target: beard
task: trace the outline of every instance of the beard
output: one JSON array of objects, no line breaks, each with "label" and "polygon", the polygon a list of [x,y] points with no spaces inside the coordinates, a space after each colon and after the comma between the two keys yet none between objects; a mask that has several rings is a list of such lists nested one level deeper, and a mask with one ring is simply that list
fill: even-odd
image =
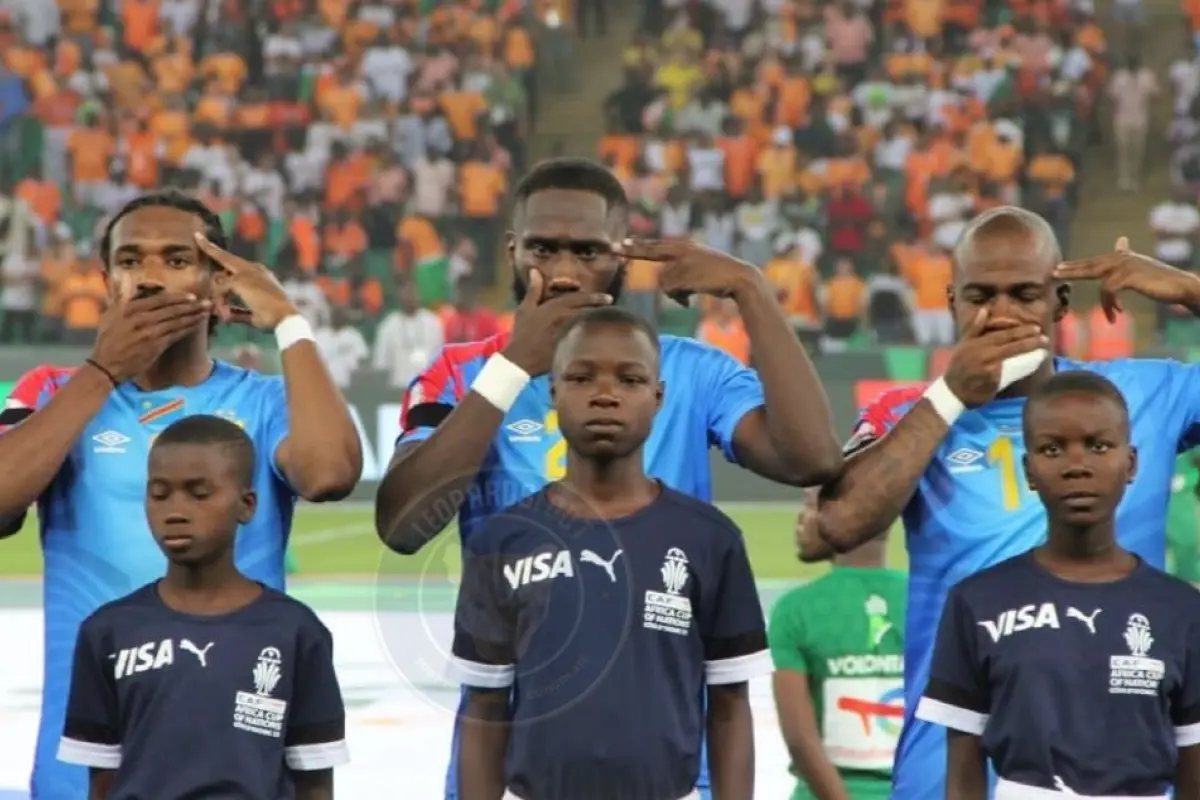
[{"label": "beard", "polygon": [[[625,276],[625,265],[620,263],[609,284],[603,291],[611,296],[614,304],[619,300],[623,288]],[[514,269],[512,280],[512,290],[515,301],[518,305],[523,301],[527,293],[527,285],[522,279],[519,271]]]}]

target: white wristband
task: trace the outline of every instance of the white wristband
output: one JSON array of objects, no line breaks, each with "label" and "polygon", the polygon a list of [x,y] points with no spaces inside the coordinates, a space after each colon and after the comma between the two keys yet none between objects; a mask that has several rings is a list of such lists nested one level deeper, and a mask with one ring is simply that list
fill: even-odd
[{"label": "white wristband", "polygon": [[522,391],[530,382],[531,376],[499,352],[490,357],[469,388],[474,391],[503,413],[507,413],[511,408]]},{"label": "white wristband", "polygon": [[928,387],[923,396],[931,405],[939,416],[945,421],[948,426],[952,426],[966,409],[961,401],[948,386],[944,379],[940,378]]},{"label": "white wristband", "polygon": [[297,343],[303,341],[315,341],[314,333],[310,324],[304,317],[298,314],[294,314],[285,318],[275,327],[274,332],[278,348],[281,353]]}]

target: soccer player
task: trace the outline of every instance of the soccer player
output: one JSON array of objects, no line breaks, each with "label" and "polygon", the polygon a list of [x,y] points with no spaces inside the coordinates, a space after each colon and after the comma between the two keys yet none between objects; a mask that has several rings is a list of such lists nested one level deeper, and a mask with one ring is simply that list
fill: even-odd
[{"label": "soccer player", "polygon": [[[768,638],[775,667],[773,689],[780,727],[792,759],[792,771],[799,779],[792,800],[874,800],[888,797],[891,785],[891,770],[903,713],[903,654],[907,584],[905,573],[884,568],[886,536],[870,540],[852,552],[835,556],[832,572],[781,597],[771,612]],[[815,490],[809,490],[798,526],[812,528],[817,525]],[[816,535],[800,531],[799,542]]]},{"label": "soccer player", "polygon": [[90,767],[90,792],[73,797],[175,800],[196,797],[242,797],[326,800],[333,797],[333,768],[349,761],[345,738],[345,712],[334,668],[330,633],[307,606],[240,573],[234,561],[237,530],[253,518],[258,504],[254,484],[259,468],[252,440],[236,424],[213,415],[185,417],[165,429],[150,448],[144,511],[154,540],[167,558],[166,576],[99,608],[83,622],[77,639],[65,723],[57,755],[62,761]]},{"label": "soccer player", "polygon": [[[166,426],[187,414],[210,413],[238,422],[256,444],[259,511],[244,527],[237,546],[238,565],[247,575],[277,590],[284,585],[284,553],[296,496],[318,501],[348,495],[362,471],[360,440],[346,406],[315,348],[311,331],[267,268],[226,253],[219,219],[201,203],[182,194],[168,192],[144,196],[123,207],[109,223],[99,245],[111,301],[89,359],[76,370],[41,366],[21,378],[10,395],[0,423],[9,427],[0,438],[0,530],[16,533],[28,506],[38,504],[45,568],[45,662],[41,723],[31,787],[34,798],[78,798],[86,795],[86,771],[57,762],[54,755],[62,728],[72,649],[79,624],[101,605],[161,576],[167,564],[147,531],[142,508],[149,443]],[[211,358],[208,351],[213,317],[274,332],[282,354],[283,378],[259,375]]]},{"label": "soccer player", "polygon": [[554,358],[550,392],[567,449],[564,477],[483,523],[468,540],[451,663],[468,690],[459,766],[459,796],[464,800],[666,800],[696,797],[703,733],[707,732],[713,793],[724,800],[752,800],[754,783],[753,731],[747,680],[769,670],[764,620],[740,531],[712,505],[675,491],[645,473],[643,451],[666,390],[660,379],[660,343],[651,326],[629,312],[612,308],[593,311],[568,323]]},{"label": "soccer player", "polygon": [[1172,480],[1170,501],[1168,506],[1166,536],[1170,559],[1168,564],[1171,574],[1193,584],[1200,582],[1200,542],[1198,538],[1197,509],[1197,494],[1200,489],[1200,473],[1198,469],[1196,452],[1192,451],[1177,457],[1175,474]]},{"label": "soccer player", "polygon": [[[404,399],[399,444],[376,497],[376,530],[381,539],[396,552],[413,554],[459,514],[459,531],[465,542],[488,516],[564,475],[566,448],[549,395],[548,371],[556,331],[584,309],[606,305],[620,297],[625,257],[659,261],[661,286],[665,291],[729,296],[736,302],[752,344],[756,374],[721,351],[690,339],[661,336],[661,378],[671,388],[644,450],[647,472],[673,489],[706,500],[712,495],[709,447],[719,447],[726,458],[770,479],[804,486],[832,478],[841,467],[828,401],[811,362],[782,313],[773,292],[757,268],[689,242],[624,243],[626,199],[621,183],[605,168],[585,159],[551,159],[534,168],[515,189],[515,208],[508,249],[519,305],[513,332],[475,343],[447,345],[426,371],[414,381]],[[446,798],[454,799],[456,766],[450,764]]]},{"label": "soccer player", "polygon": [[[1027,489],[1019,467],[1022,454],[1021,415],[1026,394],[1061,369],[1087,369],[1105,376],[1120,388],[1131,408],[1132,440],[1140,454],[1140,475],[1118,510],[1120,543],[1155,567],[1163,567],[1165,515],[1176,454],[1194,444],[1200,431],[1200,368],[1163,360],[1125,360],[1078,364],[1048,357],[1028,375],[1003,369],[1009,357],[1051,349],[1048,334],[1067,309],[1070,278],[1086,278],[1091,272],[1070,263],[1062,266],[1053,230],[1039,216],[1019,208],[1001,207],[976,216],[965,232],[955,252],[956,272],[947,293],[961,334],[945,375],[924,389],[888,392],[864,411],[848,446],[844,473],[821,491],[818,533],[834,549],[845,552],[880,532],[902,513],[911,572],[905,661],[905,725],[898,745],[892,796],[900,800],[943,800],[944,731],[911,717],[926,681],[937,623],[950,588],[964,577],[1031,549],[1046,535],[1045,511]],[[1130,253],[1122,251],[1095,261],[1122,286],[1164,302],[1180,302],[1194,288],[1200,309],[1200,278]]]},{"label": "soccer player", "polygon": [[1106,379],[1091,372],[1060,372],[1031,393],[1024,412],[1025,476],[1047,511],[1046,543],[965,579],[950,591],[939,628],[929,679],[915,713],[919,719],[948,728],[946,763],[947,798],[983,800],[988,796],[988,762],[999,776],[994,796],[1000,800],[1079,795],[1092,798],[1164,798],[1173,784],[1177,799],[1200,799],[1200,595],[1188,584],[1163,573],[1117,543],[1117,507],[1136,473],[1139,451],[1131,444],[1129,410],[1120,391]]}]

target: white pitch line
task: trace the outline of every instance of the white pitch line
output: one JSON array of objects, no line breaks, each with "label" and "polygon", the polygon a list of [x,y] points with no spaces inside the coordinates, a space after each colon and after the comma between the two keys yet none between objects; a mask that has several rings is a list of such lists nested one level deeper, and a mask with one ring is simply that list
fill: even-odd
[{"label": "white pitch line", "polygon": [[[715,503],[719,508],[737,511],[799,511],[804,500],[798,496],[795,502],[787,501],[728,501]],[[357,514],[367,511],[373,511],[375,505],[369,501],[342,501],[335,504],[316,504],[303,501],[297,506],[301,513],[309,509],[316,513],[353,513]]]},{"label": "white pitch line", "polygon": [[300,535],[293,536],[292,542],[297,548],[345,539],[355,535],[368,535],[375,536],[371,528],[358,524],[320,529]]}]

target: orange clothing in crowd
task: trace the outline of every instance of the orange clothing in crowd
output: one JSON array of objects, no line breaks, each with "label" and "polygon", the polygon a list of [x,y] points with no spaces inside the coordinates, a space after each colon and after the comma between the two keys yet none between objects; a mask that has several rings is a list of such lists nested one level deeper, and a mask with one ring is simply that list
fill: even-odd
[{"label": "orange clothing in crowd", "polygon": [[722,320],[709,316],[702,321],[697,332],[697,338],[706,343],[724,351],[740,363],[748,365],[750,361],[751,346],[749,338],[742,321],[738,316]]}]

